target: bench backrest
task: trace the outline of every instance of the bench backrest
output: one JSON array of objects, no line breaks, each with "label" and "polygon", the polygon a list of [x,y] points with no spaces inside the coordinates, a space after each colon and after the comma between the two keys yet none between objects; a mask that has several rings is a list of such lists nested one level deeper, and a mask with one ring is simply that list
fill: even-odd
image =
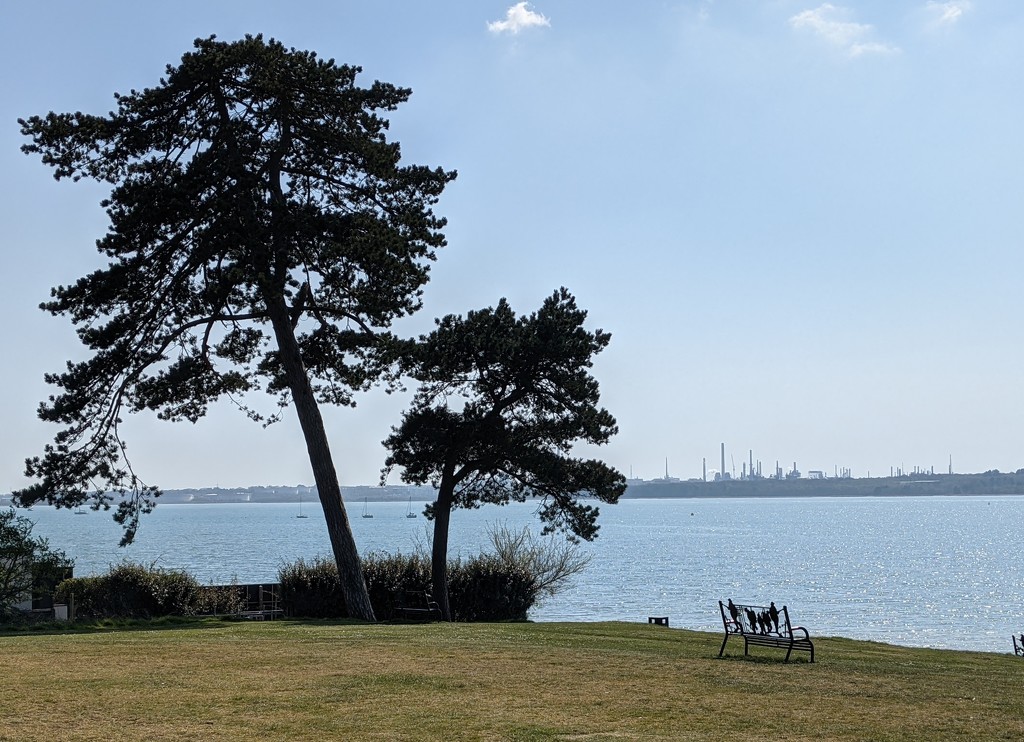
[{"label": "bench backrest", "polygon": [[773,635],[788,637],[793,636],[787,607],[776,608],[773,601],[769,606],[757,606],[733,603],[730,599],[728,603],[719,602],[724,626],[727,633]]},{"label": "bench backrest", "polygon": [[400,608],[423,609],[429,609],[436,608],[437,604],[428,591],[420,590],[398,590],[395,592],[396,606]]}]

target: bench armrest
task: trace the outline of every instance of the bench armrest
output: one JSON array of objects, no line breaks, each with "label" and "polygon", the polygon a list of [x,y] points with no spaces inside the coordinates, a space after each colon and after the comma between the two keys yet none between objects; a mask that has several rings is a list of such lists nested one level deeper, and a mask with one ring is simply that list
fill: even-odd
[{"label": "bench armrest", "polygon": [[809,640],[809,633],[805,627],[799,626],[794,626],[796,627],[791,627],[792,633],[795,635],[796,632],[803,632],[804,638]]}]

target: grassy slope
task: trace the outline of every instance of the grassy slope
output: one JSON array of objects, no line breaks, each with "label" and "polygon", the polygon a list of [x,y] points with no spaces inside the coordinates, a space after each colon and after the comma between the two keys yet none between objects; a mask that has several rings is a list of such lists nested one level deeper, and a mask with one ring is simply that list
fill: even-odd
[{"label": "grassy slope", "polygon": [[741,644],[731,644],[725,659],[717,658],[721,636],[625,623],[566,624],[374,625],[281,622],[235,623],[213,621],[191,627],[50,635],[0,636],[0,740],[304,740],[556,739],[587,740],[657,739],[802,740],[882,740],[1023,739],[1024,719],[1021,684],[1024,662],[1010,655],[913,649],[839,639],[818,639],[818,662],[808,665],[805,654],[785,665],[779,650],[752,648],[753,658],[743,659]]}]

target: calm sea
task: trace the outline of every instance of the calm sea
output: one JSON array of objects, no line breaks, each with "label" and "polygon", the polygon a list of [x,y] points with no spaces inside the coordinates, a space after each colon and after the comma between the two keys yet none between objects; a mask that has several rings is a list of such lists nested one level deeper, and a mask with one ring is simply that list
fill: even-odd
[{"label": "calm sea", "polygon": [[[669,616],[671,627],[721,630],[717,601],[731,597],[738,602],[788,604],[794,622],[808,627],[815,636],[835,635],[904,645],[1011,652],[1010,634],[1024,632],[1024,567],[1020,548],[1024,529],[1024,496],[974,497],[628,500],[602,508],[600,538],[582,547],[594,560],[572,587],[534,608],[530,618],[540,621],[646,620],[649,615]],[[302,520],[294,504],[161,505],[144,520],[135,544],[123,550],[116,547],[121,532],[108,514],[89,511],[84,515],[40,506],[25,514],[36,522],[36,531],[75,559],[77,576],[98,573],[125,559],[188,571],[205,583],[276,581],[277,568],[286,561],[330,554],[324,521],[317,505],[306,503]],[[409,553],[429,545],[429,524],[424,517],[406,518],[407,503],[368,503],[372,518],[362,518],[363,503],[348,503],[354,533],[361,552],[382,551]],[[495,525],[540,527],[530,503],[455,512],[452,523],[452,555],[468,556],[488,547],[487,529]],[[413,503],[413,512],[422,512],[423,503]]]}]

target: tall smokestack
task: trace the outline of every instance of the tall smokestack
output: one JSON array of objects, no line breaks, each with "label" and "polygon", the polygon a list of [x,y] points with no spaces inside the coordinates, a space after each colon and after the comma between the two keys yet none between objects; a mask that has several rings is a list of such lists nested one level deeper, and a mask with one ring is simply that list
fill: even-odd
[{"label": "tall smokestack", "polygon": [[720,478],[724,481],[726,474],[725,451],[725,445],[723,441],[721,444],[721,470]]},{"label": "tall smokestack", "polygon": [[702,478],[705,483],[707,482],[706,457],[702,457]]}]

